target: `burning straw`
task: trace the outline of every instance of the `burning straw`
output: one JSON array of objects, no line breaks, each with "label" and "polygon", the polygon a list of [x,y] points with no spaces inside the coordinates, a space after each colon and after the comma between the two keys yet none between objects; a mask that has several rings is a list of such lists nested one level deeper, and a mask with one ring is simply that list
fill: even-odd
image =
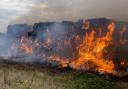
[{"label": "burning straw", "polygon": [[[125,58],[119,60],[121,61],[117,62],[116,61],[115,57],[113,55],[115,53],[116,48],[114,51],[111,50],[110,49],[115,46],[115,47],[119,47],[114,42],[114,40],[113,35],[116,29],[116,25],[113,21],[100,27],[94,26],[88,21],[85,21],[82,26],[81,29],[76,29],[74,25],[68,26],[70,25],[64,25],[63,27],[62,23],[55,23],[50,26],[51,27],[45,26],[47,27],[43,29],[45,30],[38,30],[37,27],[30,33],[32,34],[23,34],[17,37],[11,36],[11,38],[7,35],[8,41],[10,42],[4,42],[9,44],[3,52],[1,52],[1,56],[8,56],[5,54],[7,54],[12,57],[18,57],[20,57],[16,59],[14,58],[14,61],[25,62],[37,62],[44,63],[42,62],[51,63],[52,65],[56,64],[61,67],[69,67],[73,69],[79,70],[90,71],[98,72],[102,74],[112,74],[116,75],[123,72],[127,73],[127,69],[128,63]],[[120,31],[119,35],[120,39],[118,43],[121,47],[127,43],[127,41],[123,35],[125,33],[126,29],[125,24]],[[70,31],[65,31],[66,27],[67,26],[68,30],[70,27]],[[110,52],[112,55],[109,56]],[[113,54],[112,52],[110,51],[114,52]]]}]

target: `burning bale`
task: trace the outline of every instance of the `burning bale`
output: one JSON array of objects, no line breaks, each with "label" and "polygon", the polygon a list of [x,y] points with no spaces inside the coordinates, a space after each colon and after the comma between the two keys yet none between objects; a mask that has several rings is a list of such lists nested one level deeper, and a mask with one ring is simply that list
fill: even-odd
[{"label": "burning bale", "polygon": [[[33,27],[33,31],[29,26],[23,25],[24,26],[21,25],[22,30],[18,33],[16,32],[20,30],[19,26],[12,26],[8,28],[8,33],[6,34],[9,41],[9,43],[7,51],[11,52],[10,53],[10,56],[19,56],[23,57],[20,61],[23,61],[28,60],[30,60],[25,62],[36,62],[45,63],[43,62],[54,64],[55,62],[59,66],[63,68],[64,67],[69,67],[73,69],[87,71],[99,72],[101,74],[111,74],[119,76],[123,75],[123,73],[128,74],[128,61],[127,52],[128,54],[127,39],[128,39],[126,35],[127,31],[126,29],[128,24],[124,23],[119,27],[118,28],[119,22],[109,20],[102,18],[101,19],[85,20],[83,21],[81,20],[77,22],[68,22],[70,21],[56,22],[36,23]],[[23,54],[30,57],[23,60],[22,60],[24,57]],[[26,29],[27,27],[27,30],[23,30]],[[19,28],[14,28],[17,27]],[[12,36],[11,38],[9,37]]]}]

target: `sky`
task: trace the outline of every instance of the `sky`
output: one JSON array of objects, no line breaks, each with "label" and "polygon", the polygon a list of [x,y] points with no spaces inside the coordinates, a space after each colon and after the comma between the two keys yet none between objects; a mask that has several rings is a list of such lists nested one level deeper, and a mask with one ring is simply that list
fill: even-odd
[{"label": "sky", "polygon": [[38,22],[51,21],[57,21],[68,20],[75,21],[80,19],[101,18],[103,17],[111,19],[119,20],[124,21],[128,21],[128,9],[127,11],[128,5],[128,0],[0,0],[0,32],[6,32],[7,26],[10,24],[20,24],[24,23],[31,24]]}]

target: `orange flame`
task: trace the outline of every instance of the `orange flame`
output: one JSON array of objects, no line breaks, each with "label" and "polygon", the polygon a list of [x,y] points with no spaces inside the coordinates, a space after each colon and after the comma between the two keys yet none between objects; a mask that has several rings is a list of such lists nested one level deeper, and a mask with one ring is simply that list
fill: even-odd
[{"label": "orange flame", "polygon": [[[96,32],[94,30],[90,33],[86,33],[82,43],[79,47],[79,56],[77,60],[74,61],[69,65],[75,69],[76,69],[90,70],[91,68],[91,66],[92,65],[94,65],[95,67],[95,71],[103,72],[112,73],[114,72],[114,63],[110,59],[108,60],[103,57],[103,51],[105,48],[106,47],[110,45],[112,40],[112,34],[115,28],[115,24],[113,21],[112,23],[108,25],[108,31],[105,36],[101,37],[96,37]],[[86,68],[88,67],[86,66],[89,66],[89,69]],[[88,64],[90,63],[91,62],[91,65]]]},{"label": "orange flame", "polygon": [[48,58],[49,61],[54,61],[60,63],[60,66],[64,68],[64,67],[68,67],[69,61],[66,59],[62,58],[58,56],[53,55],[49,57]]},{"label": "orange flame", "polygon": [[121,65],[125,65],[125,61],[121,61],[120,63]]},{"label": "orange flame", "polygon": [[127,42],[126,38],[123,37],[126,30],[126,26],[124,25],[121,30],[120,33],[120,44],[122,44],[122,45],[126,43]]},{"label": "orange flame", "polygon": [[21,47],[20,47],[25,53],[29,54],[33,53],[32,47],[30,45],[28,41],[28,38],[24,37],[21,37]]},{"label": "orange flame", "polygon": [[[103,31],[102,27],[99,28],[99,32],[94,31],[96,30],[94,29],[93,28],[91,32],[90,26],[90,22],[85,22],[82,29],[87,29],[84,31],[87,31],[84,36],[82,40],[80,35],[76,35],[74,38],[76,43],[74,44],[76,45],[80,44],[80,45],[76,47],[75,51],[79,52],[78,53],[77,59],[74,55],[76,55],[76,53],[74,53],[73,57],[74,59],[76,58],[76,60],[67,60],[69,59],[60,56],[56,56],[57,54],[55,53],[47,55],[45,55],[45,53],[42,55],[38,54],[42,57],[47,57],[45,58],[49,60],[48,61],[56,62],[62,67],[67,67],[69,66],[74,69],[83,70],[96,71],[102,73],[109,73],[116,74],[115,68],[116,66],[112,60],[112,59],[104,57],[104,51],[107,51],[106,48],[112,44],[113,38],[113,33],[115,29],[115,24],[116,23],[112,22],[107,26],[107,30],[106,34],[104,31],[104,34],[106,35],[102,36]],[[34,43],[34,45],[32,49],[32,47],[31,43],[29,39],[30,38],[24,37],[26,36],[21,37],[21,44],[20,48],[26,53],[28,54],[32,54],[33,53],[33,48],[34,48],[35,47],[40,49],[41,47],[49,49],[50,52],[51,50],[50,46],[51,46],[53,41],[52,39],[52,35],[48,29],[46,31],[48,36],[47,40],[44,42],[39,41],[41,40],[36,40]],[[65,39],[62,46],[60,40],[62,39],[58,38],[57,39],[57,52],[59,49],[59,53],[60,51],[64,51],[64,48],[62,47],[71,46],[71,40],[69,39]],[[126,43],[125,39],[123,37],[124,31],[125,33],[126,28],[124,25],[122,29],[120,32],[120,44],[122,44]],[[120,65],[128,65],[128,63],[124,61],[122,61],[121,60]],[[89,33],[87,30],[89,30],[90,29]],[[98,33],[98,35],[96,34]]]},{"label": "orange flame", "polygon": [[52,43],[51,36],[51,35],[48,29],[46,31],[48,35],[48,37],[46,43],[48,46]]}]

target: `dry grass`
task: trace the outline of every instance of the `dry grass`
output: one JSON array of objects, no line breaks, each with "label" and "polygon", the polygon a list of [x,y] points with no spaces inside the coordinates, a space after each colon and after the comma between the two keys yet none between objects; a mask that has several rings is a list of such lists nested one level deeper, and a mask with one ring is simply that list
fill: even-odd
[{"label": "dry grass", "polygon": [[[7,63],[0,63],[0,89],[128,89],[128,83],[122,83],[121,82],[122,86],[118,87],[119,82],[117,83],[99,78],[99,77],[93,74],[84,73],[80,73],[75,71],[52,72],[47,68],[41,69],[31,68],[27,66],[28,67],[24,67],[17,64],[15,65],[11,64],[11,65]],[[122,87],[123,86],[125,87]]]}]

